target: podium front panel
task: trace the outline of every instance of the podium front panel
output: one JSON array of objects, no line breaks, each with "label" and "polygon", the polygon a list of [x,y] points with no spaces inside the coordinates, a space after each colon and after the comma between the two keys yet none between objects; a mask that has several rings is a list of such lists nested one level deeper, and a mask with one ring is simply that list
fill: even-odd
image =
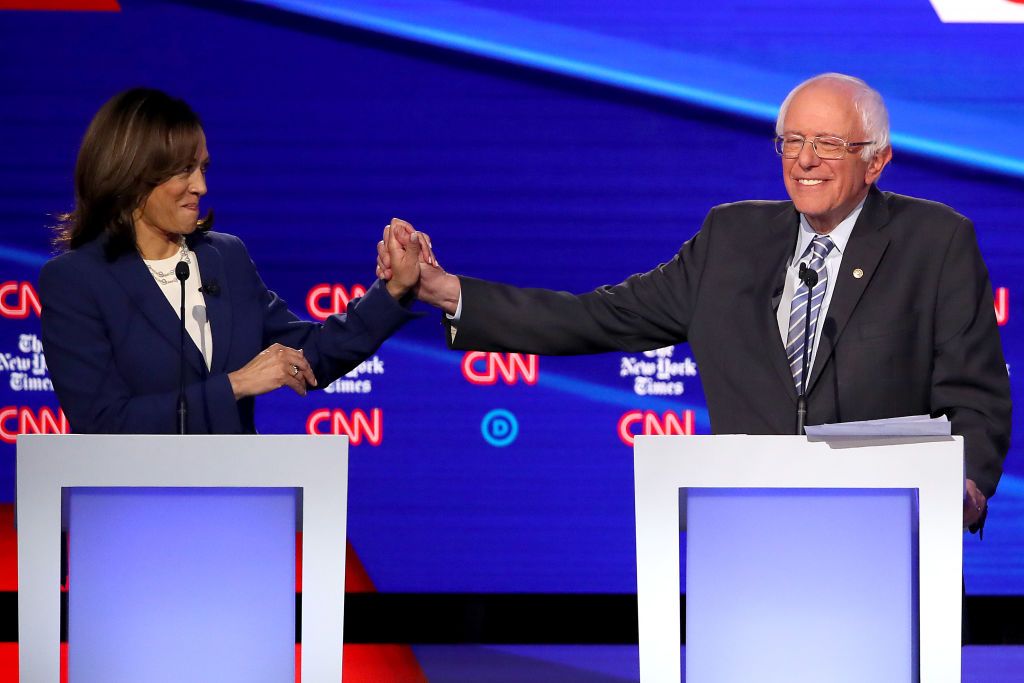
[{"label": "podium front panel", "polygon": [[[872,600],[887,596],[909,615],[884,625],[905,664],[889,668],[884,676],[871,674],[861,680],[902,683],[917,677],[928,683],[959,683],[960,677],[963,463],[963,437],[921,437],[808,439],[802,436],[637,436],[634,451],[640,669],[643,683],[681,680],[680,547],[680,490],[710,490],[686,518],[688,543],[708,544],[687,554],[687,607],[687,655],[686,680],[690,683],[747,683],[751,680],[848,680],[806,675],[801,662],[811,661],[825,644],[844,647],[827,651],[834,660],[861,667],[866,642],[840,634],[839,621],[853,622],[848,633],[864,626],[861,606],[855,598],[842,607],[833,594],[850,589],[864,595],[872,578],[887,582],[874,591]],[[802,515],[796,507],[784,511],[790,521],[767,524],[771,533],[757,555],[740,553],[726,541],[716,549],[714,535],[742,537],[742,524],[755,526],[769,517],[768,512],[748,507],[760,498],[756,492],[738,498],[737,526],[730,530],[727,512],[714,507],[733,500],[715,489],[845,490],[832,494],[852,505],[834,520],[822,525],[823,514],[841,512],[826,498],[817,499],[826,506]],[[844,579],[794,601],[780,600],[781,586],[757,575],[756,563],[777,562],[785,551],[834,574],[860,564],[865,576]],[[801,619],[812,621],[821,640],[802,646],[802,656],[782,662],[785,651],[774,652],[779,670],[746,671],[737,660],[751,644],[745,639],[779,638],[802,629]],[[813,549],[823,539],[832,544],[856,546],[857,539],[902,547],[865,566],[854,551],[795,550],[792,544],[807,543]],[[709,578],[728,577],[732,572],[732,590],[747,591],[739,603],[718,592],[704,593]],[[704,620],[714,618],[719,599],[720,611],[738,610],[729,628]],[[916,565],[913,556],[913,511],[908,492],[917,491]],[[917,574],[918,636],[912,632],[914,597],[911,578]],[[873,491],[879,497],[858,510],[857,489]],[[775,615],[773,630],[755,618],[762,609]],[[799,611],[817,603],[824,609],[813,618]],[[866,519],[869,523],[854,535],[849,527]],[[745,586],[744,572],[754,572]],[[712,654],[711,636],[718,638]]]},{"label": "podium front panel", "polygon": [[70,490],[68,652],[69,679],[78,683],[177,683],[188,680],[215,680],[221,683],[295,680],[295,489],[264,488],[74,488]]},{"label": "podium front panel", "polygon": [[758,681],[762,683],[791,683],[797,670],[801,679],[842,683],[876,682],[911,683],[916,680],[917,656],[916,491],[901,489],[782,489],[691,488],[687,494],[686,583],[686,674],[693,681]]},{"label": "podium front panel", "polygon": [[[113,487],[127,490],[143,488],[208,490],[220,488],[269,490],[272,495],[264,501],[280,515],[279,521],[259,530],[223,511],[191,516],[238,538],[204,541],[205,546],[239,543],[244,536],[267,531],[278,540],[265,546],[285,563],[273,573],[279,583],[272,600],[280,606],[283,622],[272,625],[275,642],[294,645],[295,595],[294,547],[295,515],[299,512],[303,534],[302,554],[301,669],[305,681],[341,681],[342,673],[347,497],[348,440],[342,436],[242,435],[31,435],[18,438],[17,475],[19,668],[21,680],[36,683],[60,683],[60,545],[62,491]],[[236,612],[233,616],[209,612],[210,619],[243,618],[251,613],[245,594],[253,592],[255,584],[247,579],[248,587],[233,585],[242,595],[221,595],[217,598],[235,602],[212,606]],[[215,644],[193,640],[194,651],[171,652],[181,663],[192,657],[199,659],[216,650],[226,654],[229,636],[247,637],[244,627],[234,633],[223,633]],[[267,671],[247,680],[294,680],[294,675]],[[152,521],[158,526],[190,517],[180,511]],[[203,594],[192,594],[187,610],[206,609]],[[71,595],[86,577],[70,567]],[[112,673],[95,680],[165,680],[144,675],[119,679]],[[200,678],[180,675],[176,680],[236,680],[207,673]],[[156,569],[132,567],[128,560],[119,566],[108,561],[107,571]],[[166,654],[146,645],[139,653],[159,660]],[[296,510],[291,491],[301,490],[301,509]],[[88,639],[76,625],[70,638]],[[87,534],[71,517],[72,533]],[[245,669],[247,662],[227,661],[229,667]],[[287,653],[288,666],[294,666],[294,647]],[[290,492],[278,498],[272,494],[283,488]],[[112,644],[99,643],[96,652]],[[283,645],[270,649],[285,652]]]}]

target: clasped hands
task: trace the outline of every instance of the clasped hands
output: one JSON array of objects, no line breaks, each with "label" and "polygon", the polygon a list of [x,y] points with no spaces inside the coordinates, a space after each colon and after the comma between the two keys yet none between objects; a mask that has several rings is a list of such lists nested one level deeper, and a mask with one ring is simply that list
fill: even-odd
[{"label": "clasped hands", "polygon": [[[388,293],[398,301],[411,294],[424,301],[454,314],[458,302],[460,290],[458,278],[445,273],[436,260],[429,237],[425,233],[417,232],[409,223],[394,218],[384,229],[383,239],[378,243],[377,275],[385,281]],[[318,386],[317,380],[309,363],[301,350],[275,343],[261,352],[242,368],[227,375],[236,399],[259,395],[287,386],[300,395],[306,395],[309,388]]]},{"label": "clasped hands", "polygon": [[425,233],[415,230],[408,222],[395,218],[384,228],[383,237],[377,246],[377,276],[386,282],[389,293],[398,300],[411,293],[419,300],[442,309],[449,314],[454,314],[458,304],[461,288],[458,278],[445,272],[436,259],[429,236]]}]

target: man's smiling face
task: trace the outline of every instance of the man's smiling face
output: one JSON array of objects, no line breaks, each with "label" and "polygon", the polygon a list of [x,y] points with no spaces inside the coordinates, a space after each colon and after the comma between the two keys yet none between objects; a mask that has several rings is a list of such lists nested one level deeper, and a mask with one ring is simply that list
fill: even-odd
[{"label": "man's smiling face", "polygon": [[801,135],[808,140],[796,158],[781,160],[785,186],[798,211],[806,216],[811,226],[819,233],[826,234],[836,227],[864,198],[891,158],[891,150],[887,147],[878,151],[867,161],[861,158],[861,147],[853,147],[844,158],[836,160],[820,159],[814,151],[809,141],[816,136],[832,136],[851,142],[867,141],[861,117],[854,106],[855,89],[845,83],[826,80],[807,85],[793,97],[786,113],[783,126],[783,135]]}]

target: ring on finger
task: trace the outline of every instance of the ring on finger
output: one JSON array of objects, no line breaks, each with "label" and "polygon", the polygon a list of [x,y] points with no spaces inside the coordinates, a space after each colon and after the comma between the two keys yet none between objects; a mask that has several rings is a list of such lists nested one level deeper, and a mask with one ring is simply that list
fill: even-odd
[{"label": "ring on finger", "polygon": [[300,370],[298,366],[293,364],[291,367],[292,369],[291,376],[295,377],[299,373],[299,369]]}]

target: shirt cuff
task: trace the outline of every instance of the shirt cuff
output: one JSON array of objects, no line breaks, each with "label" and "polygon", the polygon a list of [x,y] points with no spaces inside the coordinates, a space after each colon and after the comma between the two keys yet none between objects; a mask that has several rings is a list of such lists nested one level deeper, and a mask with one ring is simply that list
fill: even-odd
[{"label": "shirt cuff", "polygon": [[445,314],[448,320],[454,325],[458,324],[460,320],[462,311],[462,296],[461,292],[460,292],[456,310],[454,314]]}]

